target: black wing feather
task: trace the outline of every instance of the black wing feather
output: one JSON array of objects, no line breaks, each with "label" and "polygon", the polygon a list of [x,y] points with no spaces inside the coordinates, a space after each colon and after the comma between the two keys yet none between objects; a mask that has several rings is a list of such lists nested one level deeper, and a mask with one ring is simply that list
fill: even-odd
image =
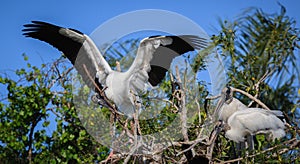
[{"label": "black wing feather", "polygon": [[24,36],[34,38],[45,42],[53,46],[64,53],[66,56],[71,62],[74,65],[79,51],[82,46],[83,42],[79,40],[74,40],[72,37],[64,35],[59,31],[64,30],[71,30],[78,33],[78,34],[82,34],[82,37],[84,37],[82,32],[78,31],[79,30],[69,29],[63,28],[55,25],[44,22],[38,21],[32,21],[32,24],[28,24],[24,25],[25,28],[21,31],[25,32],[23,34]]},{"label": "black wing feather", "polygon": [[[165,36],[172,38],[172,43],[169,45],[165,45],[167,46],[160,45],[154,53],[153,58],[150,63],[151,67],[151,69],[149,73],[148,71],[149,80],[148,80],[152,86],[157,86],[164,78],[174,58],[183,54],[190,51],[194,51],[196,49],[201,49],[206,47],[207,45],[207,39],[201,38],[197,36],[191,35],[183,35],[179,36]],[[152,38],[157,36],[152,36],[148,38]]]},{"label": "black wing feather", "polygon": [[[64,54],[71,62],[75,67],[78,72],[82,77],[83,81],[91,88],[93,89],[95,88],[94,84],[92,80],[94,78],[96,83],[101,89],[103,88],[99,81],[96,77],[96,69],[94,63],[89,59],[91,59],[85,51],[81,49],[85,40],[85,37],[83,33],[77,30],[60,27],[55,25],[44,22],[38,21],[32,21],[32,24],[28,24],[24,25],[23,34],[24,36],[34,38],[45,42],[53,46],[64,53]],[[82,64],[84,64],[92,79],[90,78]],[[69,31],[75,32],[76,36],[68,34]],[[95,91],[98,92],[98,90]]]}]

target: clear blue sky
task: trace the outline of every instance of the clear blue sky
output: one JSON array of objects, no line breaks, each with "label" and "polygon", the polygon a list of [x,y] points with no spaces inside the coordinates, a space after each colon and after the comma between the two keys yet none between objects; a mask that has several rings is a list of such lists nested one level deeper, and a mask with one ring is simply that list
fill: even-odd
[{"label": "clear blue sky", "polygon": [[[265,11],[271,13],[278,12],[280,8],[275,0],[264,1],[262,0],[228,0],[224,1],[214,0],[205,1],[171,0],[153,0],[149,1],[133,0],[110,0],[104,1],[96,0],[84,1],[74,0],[70,1],[54,0],[48,1],[28,0],[24,1],[8,0],[3,0],[0,2],[1,38],[0,42],[1,47],[0,74],[4,70],[20,68],[25,66],[21,54],[26,53],[29,57],[30,62],[38,65],[44,61],[48,62],[58,57],[59,52],[47,44],[31,39],[26,38],[22,36],[22,25],[28,23],[32,20],[41,20],[67,27],[71,27],[79,30],[89,35],[97,27],[104,22],[120,14],[131,11],[143,9],[160,9],[172,11],[188,17],[200,25],[209,35],[213,34],[213,27],[217,26],[217,18],[219,17],[232,20],[246,8],[251,7],[257,7],[261,8]],[[299,11],[300,1],[296,0],[277,0],[287,8],[288,15],[300,21],[300,13]]]}]

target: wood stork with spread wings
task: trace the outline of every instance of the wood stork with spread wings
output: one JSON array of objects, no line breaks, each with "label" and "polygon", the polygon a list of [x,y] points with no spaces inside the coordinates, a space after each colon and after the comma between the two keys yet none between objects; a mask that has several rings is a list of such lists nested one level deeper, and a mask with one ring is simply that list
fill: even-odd
[{"label": "wood stork with spread wings", "polygon": [[125,72],[113,71],[90,37],[77,30],[57,26],[49,23],[38,21],[32,21],[32,23],[24,25],[23,34],[27,37],[35,38],[48,43],[64,53],[65,56],[69,59],[83,79],[83,80],[90,88],[95,89],[95,84],[97,84],[99,88],[104,89],[105,95],[114,102],[120,111],[129,116],[135,112],[134,100],[133,96],[137,93],[145,90],[145,85],[149,83],[153,86],[158,85],[163,79],[166,73],[169,68],[173,58],[187,52],[206,47],[207,43],[206,39],[193,35],[171,36],[153,36],[141,40],[138,48],[136,57],[129,69]]},{"label": "wood stork with spread wings", "polygon": [[218,103],[217,107],[215,111],[215,115],[219,120],[224,122],[225,137],[238,143],[245,141],[245,136],[259,134],[259,133],[272,134],[272,139],[281,138],[285,136],[285,130],[284,132],[285,127],[284,123],[277,117],[283,117],[282,112],[277,110],[267,110],[260,108],[249,108],[237,99],[233,97],[233,93],[230,87],[227,87],[222,90],[221,97]]}]

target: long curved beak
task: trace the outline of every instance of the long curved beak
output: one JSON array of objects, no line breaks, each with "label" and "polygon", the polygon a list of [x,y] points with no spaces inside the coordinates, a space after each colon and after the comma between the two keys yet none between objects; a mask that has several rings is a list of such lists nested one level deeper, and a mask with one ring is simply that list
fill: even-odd
[{"label": "long curved beak", "polygon": [[216,119],[220,119],[217,117],[219,117],[222,107],[225,102],[226,96],[225,94],[221,93],[221,95],[216,107],[213,115],[215,116],[212,118]]}]

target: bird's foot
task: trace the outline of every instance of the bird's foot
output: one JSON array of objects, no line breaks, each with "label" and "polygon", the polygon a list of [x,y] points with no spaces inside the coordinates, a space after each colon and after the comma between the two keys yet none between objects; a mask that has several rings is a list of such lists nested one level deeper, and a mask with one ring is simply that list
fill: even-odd
[{"label": "bird's foot", "polygon": [[95,94],[91,97],[91,99],[94,103],[99,105],[102,106],[108,107],[108,106],[104,99],[102,99],[100,95],[97,93]]}]

